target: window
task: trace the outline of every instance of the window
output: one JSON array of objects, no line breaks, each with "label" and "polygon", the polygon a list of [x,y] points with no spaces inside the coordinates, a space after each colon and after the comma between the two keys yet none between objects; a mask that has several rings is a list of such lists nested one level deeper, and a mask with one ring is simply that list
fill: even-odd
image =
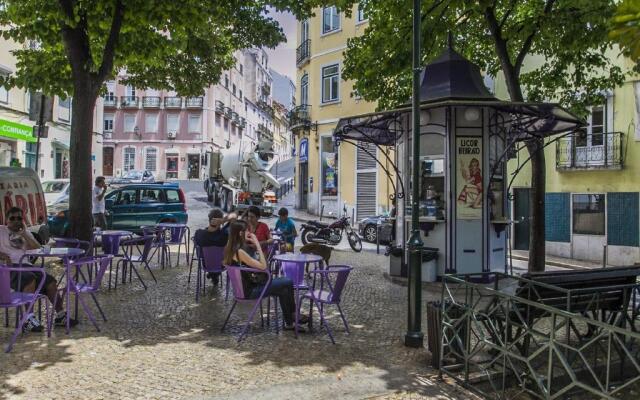
[{"label": "window", "polygon": [[116,202],[116,205],[122,205],[135,204],[136,202],[136,195],[137,190],[135,189],[126,189],[128,190],[123,190],[119,192],[118,198]]},{"label": "window", "polygon": [[243,91],[241,90],[239,90],[239,99],[242,100],[243,98]]},{"label": "window", "polygon": [[358,4],[357,21],[357,22],[361,22],[367,20],[367,17],[363,8],[363,6],[361,3],[359,6]]},{"label": "window", "polygon": [[148,147],[146,148],[145,157],[145,169],[152,172],[156,172],[157,168],[157,149],[154,147]]},{"label": "window", "polygon": [[239,66],[239,70],[241,75],[243,74],[243,64],[240,64]]},{"label": "window", "polygon": [[236,94],[236,85],[234,84],[232,84],[232,92],[235,97]]},{"label": "window", "polygon": [[337,101],[339,98],[339,64],[335,64],[330,66],[324,67],[322,69],[322,103]]},{"label": "window", "polygon": [[229,78],[227,74],[225,74],[225,86],[228,90],[229,84]]},{"label": "window", "polygon": [[5,104],[8,103],[8,97],[9,93],[7,89],[3,86],[0,86],[0,102]]},{"label": "window", "polygon": [[190,114],[189,116],[188,125],[188,129],[189,133],[201,133],[201,116],[198,114]]},{"label": "window", "polygon": [[177,134],[179,122],[179,115],[177,114],[167,114],[167,132],[170,133],[172,132]]},{"label": "window", "polygon": [[603,135],[606,131],[606,118],[605,107],[601,106],[595,106],[590,109],[590,114],[587,119],[588,126],[582,129],[583,135],[576,135],[576,147],[583,147],[600,146],[604,144]]},{"label": "window", "polygon": [[177,190],[168,190],[167,189],[166,194],[167,203],[181,203],[180,196]]},{"label": "window", "polygon": [[161,190],[157,189],[145,189],[140,191],[140,203],[153,203],[160,202],[162,201],[161,196]]},{"label": "window", "polygon": [[321,165],[322,173],[321,182],[322,195],[334,196],[337,195],[338,187],[338,157],[337,150],[331,136],[323,136],[321,139]]},{"label": "window", "polygon": [[59,98],[58,109],[58,119],[64,121],[70,121],[71,113],[70,108],[71,110],[71,98],[67,98],[65,99]]},{"label": "window", "polygon": [[132,147],[129,147],[124,149],[123,158],[124,159],[123,164],[123,168],[124,172],[127,172],[135,169],[135,161],[136,149]]},{"label": "window", "polygon": [[37,148],[37,144],[28,142],[26,143],[25,156],[25,167],[28,168],[35,170],[37,153],[36,155]]},{"label": "window", "polygon": [[158,130],[158,114],[153,113],[155,114],[146,114],[145,117],[145,131],[151,133],[156,133]]},{"label": "window", "polygon": [[127,132],[134,132],[135,124],[136,121],[135,114],[125,114],[124,117],[124,131]]},{"label": "window", "polygon": [[103,119],[103,132],[111,132],[113,131],[114,119],[114,115],[112,114],[104,114]]},{"label": "window", "polygon": [[136,91],[134,87],[130,86],[126,86],[125,91],[125,95],[129,97],[136,96]]},{"label": "window", "polygon": [[304,105],[308,105],[308,96],[309,92],[308,83],[308,74],[305,73],[302,77],[300,82],[301,94],[301,104]]},{"label": "window", "polygon": [[605,235],[605,194],[573,194],[573,234],[596,235]]},{"label": "window", "polygon": [[323,34],[334,31],[340,29],[340,15],[335,5],[330,7],[325,7],[323,10]]},{"label": "window", "polygon": [[224,131],[227,132],[228,132],[229,128],[229,120],[225,118],[224,121]]},{"label": "window", "polygon": [[215,123],[216,127],[220,127],[221,125],[221,118],[219,114],[216,114],[215,119]]}]

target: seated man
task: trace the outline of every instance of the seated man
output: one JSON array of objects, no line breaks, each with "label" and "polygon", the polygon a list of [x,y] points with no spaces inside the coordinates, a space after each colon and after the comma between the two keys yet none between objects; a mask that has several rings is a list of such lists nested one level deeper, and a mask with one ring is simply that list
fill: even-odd
[{"label": "seated man", "polygon": [[[8,265],[18,265],[22,257],[27,250],[36,249],[41,247],[32,234],[27,230],[23,220],[23,210],[17,207],[12,207],[7,211],[5,221],[7,225],[0,225],[0,263]],[[43,271],[45,275],[45,282],[42,290],[53,304],[57,295],[56,310],[57,313],[54,321],[56,326],[66,326],[66,314],[63,307],[63,299],[58,295],[57,288],[57,282],[51,275],[47,274]],[[11,288],[16,291],[34,293],[39,282],[42,277],[39,273],[25,272],[20,273],[11,272]],[[24,331],[38,332],[42,332],[42,326],[36,317],[32,315],[24,325]],[[77,320],[72,319],[70,323],[72,327],[78,324]]]},{"label": "seated man", "polygon": [[295,240],[297,233],[294,222],[288,215],[288,208],[283,207],[278,211],[279,218],[275,225],[275,229],[281,233],[282,237],[285,242],[284,246],[284,251],[293,252]]},{"label": "seated man", "polygon": [[[236,214],[231,213],[225,217],[222,211],[218,208],[213,208],[209,213],[209,223],[207,228],[197,230],[194,236],[195,244],[201,247],[217,246],[218,247],[225,247],[228,239],[228,230],[229,222],[236,219]],[[219,280],[219,273],[209,273],[207,276],[212,280],[214,284],[217,284]]]}]

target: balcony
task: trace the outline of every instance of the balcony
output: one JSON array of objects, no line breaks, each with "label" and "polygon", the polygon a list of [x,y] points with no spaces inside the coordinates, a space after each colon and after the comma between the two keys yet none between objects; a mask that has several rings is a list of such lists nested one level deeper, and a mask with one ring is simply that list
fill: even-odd
[{"label": "balcony", "polygon": [[139,106],[139,98],[136,96],[121,96],[121,100],[120,104],[121,108],[138,108]]},{"label": "balcony", "polygon": [[231,108],[227,107],[224,108],[224,113],[225,117],[230,118],[228,119],[232,118],[232,116],[233,112]]},{"label": "balcony", "polygon": [[299,105],[289,112],[289,120],[290,128],[294,133],[299,130],[309,130],[311,126],[311,105]]},{"label": "balcony", "polygon": [[114,108],[117,107],[117,97],[113,95],[108,95],[103,97],[103,101],[104,107],[110,107]]},{"label": "balcony", "polygon": [[199,108],[197,109],[202,109],[203,107],[203,97],[190,97],[186,99],[186,108],[194,109]]},{"label": "balcony", "polygon": [[216,100],[215,103],[215,112],[220,114],[224,114],[225,110],[225,106],[223,102],[218,100]]},{"label": "balcony", "polygon": [[556,169],[561,171],[607,169],[612,170],[623,169],[623,132],[618,132],[596,133],[588,134],[581,132],[577,132],[558,140],[556,144]]},{"label": "balcony", "polygon": [[268,129],[266,125],[262,124],[258,124],[258,128],[257,130],[258,136],[258,140],[273,140],[273,133]]},{"label": "balcony", "polygon": [[234,112],[232,112],[231,118],[231,122],[234,124],[239,125],[239,117],[238,113]]},{"label": "balcony", "polygon": [[159,108],[161,104],[161,98],[157,96],[144,96],[143,99],[143,108]]},{"label": "balcony", "polygon": [[166,97],[165,96],[164,101],[165,108],[170,109],[178,109],[182,108],[182,98],[180,97]]},{"label": "balcony", "polygon": [[267,83],[263,83],[261,86],[262,94],[265,96],[269,96],[271,93],[271,86]]},{"label": "balcony", "polygon": [[310,52],[311,40],[307,39],[299,46],[297,47],[296,52],[296,65],[299,67],[310,60]]},{"label": "balcony", "polygon": [[270,105],[264,100],[259,100],[257,103],[258,108],[259,108],[264,112],[270,116],[272,118],[273,118],[275,113],[273,107]]},{"label": "balcony", "polygon": [[239,127],[244,129],[246,126],[246,119],[243,117],[240,118]]}]

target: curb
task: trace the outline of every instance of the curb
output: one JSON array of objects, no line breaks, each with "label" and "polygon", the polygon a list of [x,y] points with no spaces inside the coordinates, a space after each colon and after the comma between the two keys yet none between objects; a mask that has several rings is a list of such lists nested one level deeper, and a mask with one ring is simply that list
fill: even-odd
[{"label": "curb", "polygon": [[[574,270],[578,270],[593,269],[593,268],[587,266],[561,262],[557,261],[546,261],[546,265],[554,266],[556,267],[570,269]],[[513,260],[518,260],[528,262],[528,257],[521,256],[517,255],[512,255]]]}]

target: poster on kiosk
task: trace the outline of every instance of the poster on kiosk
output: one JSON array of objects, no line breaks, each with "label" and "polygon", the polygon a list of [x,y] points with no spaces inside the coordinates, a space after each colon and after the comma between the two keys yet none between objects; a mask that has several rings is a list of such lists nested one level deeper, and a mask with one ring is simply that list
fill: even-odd
[{"label": "poster on kiosk", "polygon": [[483,194],[482,148],[482,137],[456,137],[457,171],[456,181],[457,215],[457,219],[462,220],[482,220]]}]

